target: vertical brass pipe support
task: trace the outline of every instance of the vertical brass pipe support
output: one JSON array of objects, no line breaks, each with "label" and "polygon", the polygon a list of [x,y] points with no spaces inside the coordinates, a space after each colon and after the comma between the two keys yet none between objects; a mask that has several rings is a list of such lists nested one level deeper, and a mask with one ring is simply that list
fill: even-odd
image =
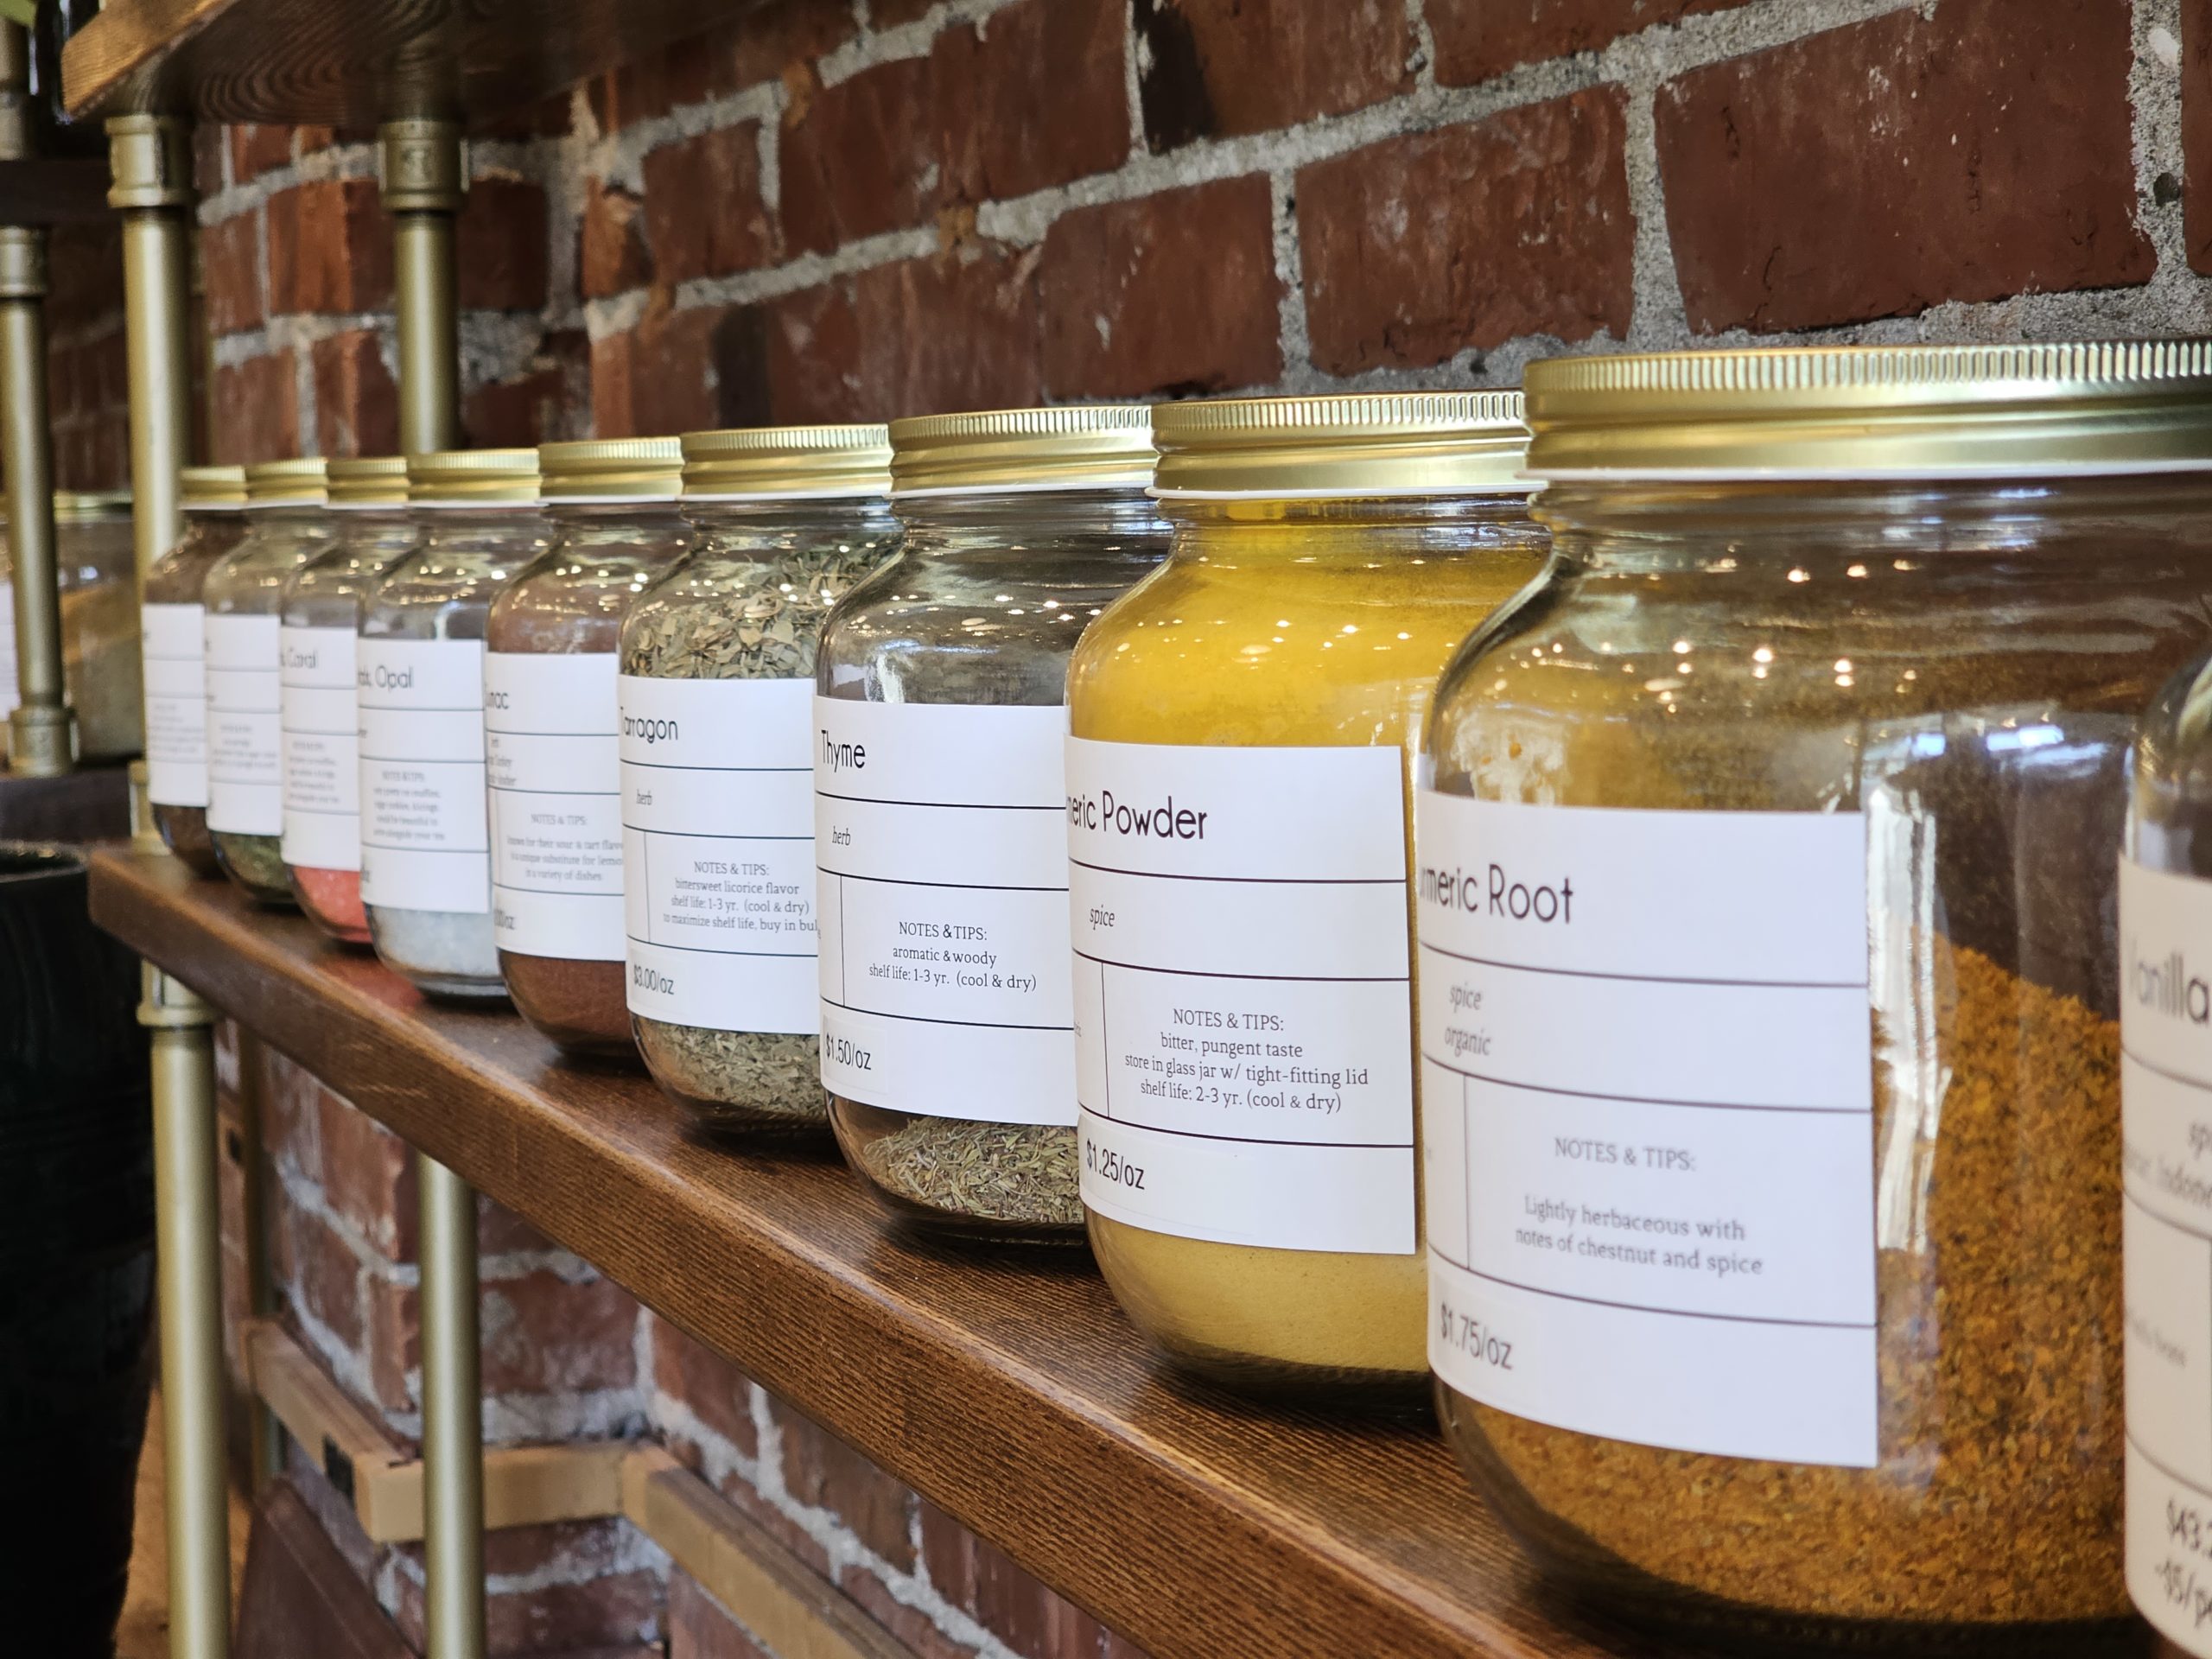
[{"label": "vertical brass pipe support", "polygon": [[230,1629],[227,1485],[224,1433],[225,1384],[220,1298],[216,1091],[211,1042],[212,1011],[190,988],[149,963],[144,965],[139,1021],[151,1031],[162,1390],[165,1445],[171,1659],[226,1659]]},{"label": "vertical brass pipe support", "polygon": [[458,447],[459,355],[454,218],[462,204],[467,181],[459,123],[417,118],[389,121],[379,129],[379,170],[383,203],[393,218],[401,446],[410,454]]},{"label": "vertical brass pipe support", "polygon": [[112,118],[108,123],[111,185],[107,201],[123,216],[130,448],[136,562],[140,580],[180,537],[183,528],[180,479],[190,442],[189,292],[191,169],[189,124],[181,118],[140,114]]},{"label": "vertical brass pipe support", "polygon": [[[467,1183],[435,1160],[418,1154],[420,1222],[427,1659],[482,1659],[486,1643],[475,1194]],[[458,123],[411,118],[386,123],[379,130],[382,199],[394,218],[401,443],[410,454],[458,446],[459,353],[454,217],[461,205],[465,177]]]},{"label": "vertical brass pipe support", "polygon": [[10,766],[20,774],[44,777],[68,772],[75,759],[74,718],[67,701],[60,612],[43,305],[47,287],[46,232],[41,228],[0,226],[0,469],[5,470],[20,703],[10,716]]},{"label": "vertical brass pipe support", "polygon": [[[265,1051],[260,1039],[242,1027],[238,1030],[238,1108],[242,1202],[241,1231],[244,1243],[249,1306],[256,1318],[270,1318],[279,1311],[269,1245],[264,1148],[269,1083]],[[256,1390],[250,1390],[251,1433],[250,1460],[252,1490],[257,1497],[283,1470],[282,1426]]]}]

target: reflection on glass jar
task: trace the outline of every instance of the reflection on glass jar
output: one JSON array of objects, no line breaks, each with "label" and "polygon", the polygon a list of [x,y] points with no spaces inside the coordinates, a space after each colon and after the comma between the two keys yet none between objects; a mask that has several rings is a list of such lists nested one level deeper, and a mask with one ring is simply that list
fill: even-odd
[{"label": "reflection on glass jar", "polygon": [[413,547],[416,533],[408,512],[405,461],[397,456],[336,459],[328,463],[328,506],[335,543],[294,572],[284,588],[280,634],[283,818],[282,850],[289,883],[302,910],[325,931],[343,943],[366,944],[371,935],[360,894],[359,761],[357,694],[358,640],[363,599],[385,571]]},{"label": "reflection on glass jar", "polygon": [[2070,1654],[2127,1608],[2119,1557],[2121,1421],[2114,874],[2135,714],[2204,637],[2207,486],[2186,469],[2212,463],[2212,385],[2202,354],[2111,347],[1853,349],[1550,362],[1530,370],[1531,464],[1558,553],[1544,580],[1453,662],[1431,719],[1419,850],[1432,1262],[1431,1349],[1447,1433],[1479,1485],[1544,1566],[1611,1608],[1727,1628],[2021,1649],[2039,1633]]},{"label": "reflection on glass jar", "polygon": [[1389,1393],[1417,1390],[1425,1374],[1408,874],[1409,751],[1440,667],[1465,635],[1536,574],[1546,541],[1526,512],[1517,393],[1235,401],[1165,406],[1155,412],[1159,493],[1175,534],[1169,562],[1101,617],[1078,645],[1071,671],[1068,800],[1083,1194],[1093,1247],[1115,1294],[1139,1325],[1179,1362],[1243,1387]]},{"label": "reflection on glass jar", "polygon": [[894,505],[908,532],[898,556],[841,601],[826,628],[817,671],[815,763],[820,905],[823,1070],[833,1122],[849,1162],[897,1216],[952,1235],[1080,1243],[1065,816],[1067,661],[1084,626],[1164,556],[1166,528],[1146,494],[1154,461],[1147,409],[1112,405],[926,417],[893,424]]},{"label": "reflection on glass jar", "polygon": [[531,1025],[570,1052],[627,1056],[635,1052],[626,997],[617,689],[619,636],[625,611],[679,551],[687,531],[675,505],[682,479],[682,448],[674,437],[551,443],[540,448],[543,494],[553,544],[499,594],[488,622],[486,676],[493,920],[501,969],[512,1001]]},{"label": "reflection on glass jar", "polygon": [[489,610],[499,588],[545,551],[550,537],[538,504],[537,451],[527,449],[440,452],[407,457],[409,496],[419,537],[413,550],[386,572],[364,601],[358,660],[360,758],[361,895],[378,960],[424,991],[460,999],[504,996],[492,919],[484,714],[484,638]]},{"label": "reflection on glass jar", "polygon": [[[245,473],[238,466],[185,467],[180,474],[185,529],[178,543],[146,573],[141,613],[148,796],[156,827],[170,850],[203,876],[219,874],[207,825],[208,772],[203,590],[213,566],[238,546],[246,531]],[[12,689],[15,676],[9,671],[4,683]]]},{"label": "reflection on glass jar", "polygon": [[888,508],[889,444],[882,426],[754,429],[685,436],[683,510],[695,531],[689,550],[633,604],[621,628],[619,692],[629,1004],[639,1052],[653,1077],[706,1131],[744,1137],[826,1135],[828,1125],[819,1064],[810,714],[819,632],[832,605],[892,552],[899,533]]},{"label": "reflection on glass jar", "polygon": [[331,548],[334,532],[327,512],[327,467],[321,457],[259,463],[245,468],[247,531],[240,544],[210,571],[203,585],[209,795],[207,821],[217,859],[224,870],[247,894],[264,904],[289,904],[293,896],[283,861],[280,614],[284,585],[296,568]]}]

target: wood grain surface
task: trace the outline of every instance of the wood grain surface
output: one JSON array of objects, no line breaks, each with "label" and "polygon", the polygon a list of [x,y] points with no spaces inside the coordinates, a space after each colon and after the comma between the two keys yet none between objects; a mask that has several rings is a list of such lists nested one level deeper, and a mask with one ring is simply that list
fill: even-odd
[{"label": "wood grain surface", "polygon": [[255,908],[223,884],[196,880],[173,857],[103,849],[92,861],[94,919],[379,1119],[617,1281],[1160,1659],[1346,1659],[1471,1654],[1508,1659],[1675,1658],[1701,1650],[1620,1635],[1540,1597],[1529,1569],[1465,1484],[1430,1423],[1347,1420],[1257,1406],[1172,1377],[1154,1361],[1080,1252],[959,1252],[925,1246],[893,1227],[834,1158],[735,1156],[688,1140],[673,1110],[640,1074],[574,1069],[512,1014],[434,1006],[368,958],[330,946],[300,918]]},{"label": "wood grain surface", "polygon": [[531,103],[728,18],[755,0],[112,0],[66,45],[63,61],[64,98],[72,114],[188,113],[219,122],[308,123],[362,130],[391,117],[418,115],[487,116]]}]

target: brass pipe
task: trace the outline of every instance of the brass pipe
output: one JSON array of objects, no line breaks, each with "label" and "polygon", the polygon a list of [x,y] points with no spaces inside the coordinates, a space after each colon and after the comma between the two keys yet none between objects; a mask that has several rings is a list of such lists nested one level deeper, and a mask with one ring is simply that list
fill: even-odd
[{"label": "brass pipe", "polygon": [[53,776],[69,772],[75,759],[75,729],[65,685],[53,499],[54,489],[43,305],[47,285],[46,231],[36,227],[0,226],[0,467],[5,474],[12,574],[19,705],[10,715],[10,767],[21,775]]},{"label": "brass pipe", "polygon": [[129,378],[129,407],[136,561],[139,582],[183,532],[180,471],[188,462],[190,429],[189,256],[191,171],[188,123],[175,118],[132,114],[108,121],[112,186],[107,200],[122,214]]},{"label": "brass pipe", "polygon": [[[263,1156],[267,1078],[265,1052],[260,1039],[241,1027],[238,1031],[238,1078],[242,1205],[241,1224],[250,1311],[257,1317],[273,1317],[279,1310],[268,1239],[265,1179]],[[250,1449],[252,1489],[257,1497],[283,1470],[282,1427],[257,1393],[249,1390],[251,1435]]]},{"label": "brass pipe", "polygon": [[426,1595],[426,1659],[482,1659],[485,1648],[483,1510],[475,1195],[469,1185],[442,1164],[418,1153]]},{"label": "brass pipe", "polygon": [[379,130],[380,179],[384,205],[393,216],[401,447],[410,454],[458,447],[459,352],[454,219],[461,205],[466,181],[458,123],[439,119],[410,118],[386,122]]},{"label": "brass pipe", "polygon": [[189,988],[147,963],[138,1020],[151,1030],[162,1391],[165,1433],[166,1506],[171,1659],[226,1659],[229,1638],[230,1597],[227,1484],[224,1439],[225,1384],[220,1299],[216,1092],[211,1041],[212,1012]]}]

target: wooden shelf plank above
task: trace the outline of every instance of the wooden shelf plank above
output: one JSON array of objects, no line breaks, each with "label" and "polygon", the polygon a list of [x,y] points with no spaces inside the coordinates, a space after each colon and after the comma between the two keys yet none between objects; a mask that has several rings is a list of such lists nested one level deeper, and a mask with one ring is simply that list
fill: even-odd
[{"label": "wooden shelf plank above", "polygon": [[74,117],[143,111],[189,113],[208,121],[325,124],[361,130],[397,115],[446,115],[480,118],[525,105],[728,19],[753,0],[110,0],[64,47],[64,99]]},{"label": "wooden shelf plank above", "polygon": [[1575,1624],[1538,1598],[1531,1575],[1427,1424],[1351,1421],[1251,1406],[1165,1374],[1077,1252],[969,1252],[931,1247],[896,1230],[833,1157],[728,1155],[688,1140],[672,1109],[641,1075],[568,1066],[512,1014],[431,1005],[365,957],[327,945],[303,919],[255,908],[224,884],[194,880],[175,858],[111,849],[94,857],[91,902],[98,923],[563,1246],[578,1254],[1160,1658],[1480,1655],[1525,1659],[1662,1658],[1690,1653]]}]

